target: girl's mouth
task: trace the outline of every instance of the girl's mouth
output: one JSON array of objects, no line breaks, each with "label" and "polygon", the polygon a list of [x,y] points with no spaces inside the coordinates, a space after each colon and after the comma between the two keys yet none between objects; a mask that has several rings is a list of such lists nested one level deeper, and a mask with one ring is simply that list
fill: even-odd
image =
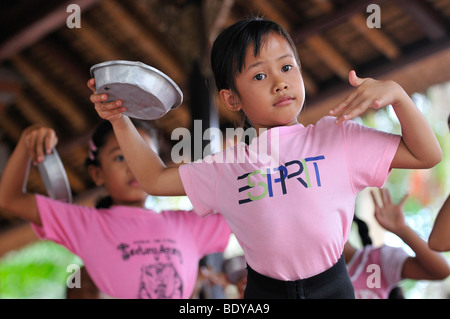
[{"label": "girl's mouth", "polygon": [[276,102],[273,106],[285,106],[290,104],[290,103],[295,99],[289,96],[285,96],[283,97]]},{"label": "girl's mouth", "polygon": [[137,181],[137,180],[134,179],[130,181],[129,184],[130,186],[135,187],[140,187],[140,185]]}]

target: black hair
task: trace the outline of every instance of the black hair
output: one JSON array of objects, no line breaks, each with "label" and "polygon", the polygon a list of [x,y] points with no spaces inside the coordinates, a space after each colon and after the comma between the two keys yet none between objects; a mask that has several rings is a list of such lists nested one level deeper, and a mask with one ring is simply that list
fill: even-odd
[{"label": "black hair", "polygon": [[[99,151],[105,144],[110,134],[114,134],[113,127],[109,121],[104,120],[96,127],[89,142],[89,156],[85,160],[85,166],[87,167],[90,165],[99,166],[98,155]],[[133,124],[135,125],[137,129],[141,129],[148,133],[153,140],[156,146],[157,144],[158,138],[156,130],[150,123],[140,120],[132,119]]]},{"label": "black hair", "polygon": [[358,228],[358,232],[362,242],[362,245],[365,246],[372,245],[372,240],[369,235],[369,229],[367,225],[364,221],[360,219],[355,215],[354,214],[353,221],[357,224]]},{"label": "black hair", "polygon": [[245,62],[245,57],[248,47],[253,45],[254,49],[253,53],[255,57],[259,54],[264,40],[266,39],[268,35],[273,33],[278,34],[285,38],[289,43],[294,53],[296,61],[300,66],[300,62],[295,44],[290,36],[282,26],[272,21],[257,17],[252,18],[240,21],[232,25],[221,32],[214,42],[211,51],[211,65],[215,80],[216,86],[219,91],[223,89],[230,89],[238,94],[235,82],[236,76],[241,72]]},{"label": "black hair", "polygon": [[[99,151],[104,147],[110,134],[114,134],[113,127],[109,121],[103,120],[96,127],[89,142],[89,154],[85,161],[85,166],[87,167],[91,165],[96,166],[101,166],[98,157]],[[136,128],[144,131],[148,133],[157,147],[158,147],[158,138],[156,129],[149,123],[141,120],[131,119]],[[98,200],[95,207],[98,208],[109,208],[113,204],[113,200],[109,195]]]}]

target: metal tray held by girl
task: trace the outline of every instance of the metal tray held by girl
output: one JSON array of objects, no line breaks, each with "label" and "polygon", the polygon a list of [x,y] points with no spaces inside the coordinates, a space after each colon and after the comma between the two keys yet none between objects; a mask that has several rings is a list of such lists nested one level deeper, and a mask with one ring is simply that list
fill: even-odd
[{"label": "metal tray held by girl", "polygon": [[91,76],[95,78],[97,91],[99,94],[108,93],[108,102],[119,99],[123,101],[123,105],[128,109],[123,114],[134,118],[146,120],[153,120],[163,117],[167,112],[180,106],[183,100],[183,95],[180,89],[171,78],[159,70],[140,62],[136,61],[115,60],[100,63],[92,66],[90,70]]}]

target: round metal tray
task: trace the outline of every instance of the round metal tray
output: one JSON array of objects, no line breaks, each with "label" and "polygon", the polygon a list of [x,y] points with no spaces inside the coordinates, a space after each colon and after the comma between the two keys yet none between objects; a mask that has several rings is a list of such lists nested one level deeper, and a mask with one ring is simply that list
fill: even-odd
[{"label": "round metal tray", "polygon": [[56,149],[53,148],[52,153],[46,155],[43,162],[38,163],[38,169],[41,177],[44,183],[46,189],[49,196],[54,199],[59,200],[70,203],[72,202],[72,195],[71,190],[65,170]]},{"label": "round metal tray", "polygon": [[101,94],[105,93],[109,96],[107,101],[111,101],[119,99],[123,101],[123,105],[128,109],[123,114],[139,119],[152,120],[160,118],[166,114],[169,110],[174,109],[181,105],[183,99],[183,95],[180,89],[172,79],[159,70],[140,62],[136,61],[115,60],[101,63],[95,65],[90,68],[91,77],[95,77],[97,93]]}]

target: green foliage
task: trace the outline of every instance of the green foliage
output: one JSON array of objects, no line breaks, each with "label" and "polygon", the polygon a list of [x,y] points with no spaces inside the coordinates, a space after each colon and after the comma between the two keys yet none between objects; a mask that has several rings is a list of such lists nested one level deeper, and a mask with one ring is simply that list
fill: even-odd
[{"label": "green foliage", "polygon": [[21,298],[27,299],[60,298],[65,298],[66,280],[71,273],[66,272],[67,266],[71,264],[75,264],[82,265],[81,260],[63,247],[52,242],[46,241],[39,241],[18,251],[9,254],[0,259],[0,298],[14,299]]}]

